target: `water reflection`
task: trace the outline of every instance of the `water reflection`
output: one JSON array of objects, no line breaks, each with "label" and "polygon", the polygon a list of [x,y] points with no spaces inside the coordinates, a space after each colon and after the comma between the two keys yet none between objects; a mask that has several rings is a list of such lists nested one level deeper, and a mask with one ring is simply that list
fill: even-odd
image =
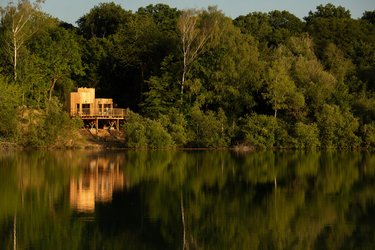
[{"label": "water reflection", "polygon": [[[375,155],[366,153],[319,153],[305,153],[295,152],[279,153],[269,152],[238,155],[227,152],[141,152],[127,151],[116,153],[100,153],[66,152],[55,153],[37,152],[5,154],[0,155],[0,249],[52,249],[60,246],[67,249],[197,249],[375,249]],[[87,215],[91,220],[82,220]]]},{"label": "water reflection", "polygon": [[70,203],[71,207],[80,212],[85,212],[87,213],[94,212],[95,208],[95,202],[108,202],[112,201],[113,192],[123,190],[125,184],[124,179],[124,173],[120,168],[120,164],[124,159],[120,157],[109,157],[97,156],[93,159],[90,159],[88,165],[83,168],[83,172],[77,177],[71,177],[70,182]]}]

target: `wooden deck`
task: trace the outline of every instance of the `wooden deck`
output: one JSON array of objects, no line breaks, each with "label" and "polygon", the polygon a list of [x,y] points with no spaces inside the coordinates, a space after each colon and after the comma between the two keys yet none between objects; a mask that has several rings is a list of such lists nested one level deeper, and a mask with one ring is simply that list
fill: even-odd
[{"label": "wooden deck", "polygon": [[106,123],[102,126],[107,126],[119,130],[120,126],[120,120],[126,120],[127,109],[114,108],[97,110],[92,108],[88,109],[83,109],[79,110],[75,109],[70,111],[70,115],[73,119],[73,117],[78,117],[84,121],[85,125],[88,125],[92,129],[96,129],[96,133],[98,133],[100,123]]},{"label": "wooden deck", "polygon": [[87,119],[125,119],[126,115],[126,109],[114,108],[112,109],[103,110],[89,109],[85,109],[79,110],[75,109],[70,111],[71,118],[72,117],[79,117],[84,120]]}]

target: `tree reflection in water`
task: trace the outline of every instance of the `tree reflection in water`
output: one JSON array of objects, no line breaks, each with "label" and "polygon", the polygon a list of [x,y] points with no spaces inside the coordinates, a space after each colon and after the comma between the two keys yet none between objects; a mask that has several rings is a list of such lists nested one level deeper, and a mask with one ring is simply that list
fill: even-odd
[{"label": "tree reflection in water", "polygon": [[[116,153],[98,153],[64,152],[54,154],[37,152],[6,154],[0,155],[0,221],[1,249],[10,249],[16,245],[18,249],[49,249],[53,248],[74,249],[183,249],[267,249],[375,249],[375,155],[364,153],[306,153],[296,152],[278,153],[270,152],[239,155],[223,151],[162,152],[143,152],[127,151]],[[93,218],[90,222],[78,218],[80,213],[91,213]]]}]

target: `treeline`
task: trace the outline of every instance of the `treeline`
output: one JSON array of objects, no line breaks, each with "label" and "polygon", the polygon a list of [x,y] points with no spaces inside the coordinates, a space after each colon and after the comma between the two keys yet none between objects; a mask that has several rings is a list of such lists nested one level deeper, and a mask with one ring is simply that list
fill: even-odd
[{"label": "treeline", "polygon": [[[133,13],[114,3],[103,3],[96,6],[78,20],[77,27],[60,21],[40,11],[40,1],[33,4],[26,0],[20,0],[17,4],[9,3],[2,11],[0,30],[0,68],[1,74],[0,89],[5,89],[0,94],[0,127],[0,138],[29,138],[29,125],[25,127],[25,120],[35,113],[38,117],[33,123],[37,130],[41,129],[40,122],[48,130],[63,123],[72,126],[63,111],[67,94],[77,86],[95,87],[99,96],[110,97],[121,107],[128,107],[132,110],[125,126],[127,147],[165,147],[174,146],[197,147],[224,147],[236,145],[245,145],[258,148],[354,148],[375,146],[375,11],[366,11],[360,19],[353,19],[348,11],[343,7],[330,4],[319,6],[302,20],[287,11],[274,11],[267,13],[254,12],[232,20],[215,7],[209,7],[204,10],[180,10],[161,4],[145,6]],[[51,143],[59,137],[59,129],[51,129],[57,132],[35,144]],[[64,122],[50,123],[47,113],[59,115]]]}]

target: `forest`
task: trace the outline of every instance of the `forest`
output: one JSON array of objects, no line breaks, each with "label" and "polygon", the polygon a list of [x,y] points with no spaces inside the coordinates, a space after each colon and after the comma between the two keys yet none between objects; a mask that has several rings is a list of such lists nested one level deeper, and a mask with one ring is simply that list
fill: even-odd
[{"label": "forest", "polygon": [[205,9],[191,9],[179,10],[164,4],[148,5],[133,13],[114,3],[101,3],[77,20],[74,26],[42,12],[43,1],[18,0],[0,8],[0,141],[23,146],[44,147],[66,142],[74,137],[75,131],[82,127],[82,121],[69,118],[65,108],[68,93],[78,87],[95,87],[98,96],[112,97],[119,107],[129,108],[127,120],[123,127],[128,148],[202,147],[215,148],[242,145],[257,149],[369,149],[375,147],[375,10],[366,10],[360,18],[354,19],[345,7],[329,4],[317,6],[301,20],[290,12],[276,10],[268,13],[254,12],[232,19],[215,6],[210,6]]}]

